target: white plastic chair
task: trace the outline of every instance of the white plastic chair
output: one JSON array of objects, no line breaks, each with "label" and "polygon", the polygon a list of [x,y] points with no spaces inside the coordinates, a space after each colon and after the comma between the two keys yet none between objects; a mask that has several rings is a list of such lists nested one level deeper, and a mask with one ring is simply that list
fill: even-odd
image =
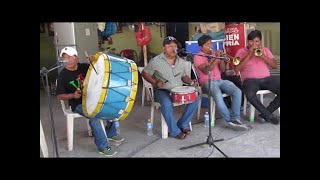
[{"label": "white plastic chair", "polygon": [[[243,114],[244,115],[246,115],[247,103],[249,103],[250,105],[250,111],[249,120],[252,124],[254,122],[255,112],[255,107],[251,104],[248,102],[246,96],[244,96]],[[260,100],[263,105],[263,98],[264,100],[263,96],[264,94],[268,94],[272,93],[271,91],[267,90],[260,90],[255,94],[260,95]],[[280,116],[280,107],[278,108],[279,114]],[[275,96],[276,98],[276,93]]]},{"label": "white plastic chair", "polygon": [[[151,115],[150,119],[153,126],[154,115],[154,111],[155,107],[157,109],[161,107],[161,104],[157,102],[154,101],[153,87],[152,84],[147,81],[141,76],[141,77],[143,81],[143,89],[146,89],[149,96],[151,100]],[[168,127],[164,118],[160,110],[161,116],[161,120],[162,138],[164,139],[168,138]],[[178,106],[183,105],[185,104],[177,103],[173,103],[173,104],[174,107]],[[190,120],[189,125],[189,127],[192,132],[192,125]],[[138,67],[140,73],[141,73],[143,69],[143,67]]]},{"label": "white plastic chair", "polygon": [[[255,107],[251,104],[248,102],[246,97],[244,94],[244,100],[243,111],[243,115],[246,115],[247,103],[249,103],[250,105],[250,112],[249,119],[250,123],[254,123],[255,111]],[[272,93],[274,93],[268,90],[260,90],[255,94],[260,95],[260,100],[263,105],[263,99],[264,101],[263,95]],[[240,77],[241,81],[242,82],[243,82],[241,77],[241,73],[239,72]],[[278,109],[279,111],[279,116],[280,114],[280,106]],[[276,98],[276,94],[274,94],[275,96]]]},{"label": "white plastic chair", "polygon": [[[62,109],[63,112],[66,117],[67,127],[67,135],[68,147],[68,151],[72,151],[73,149],[73,142],[74,124],[74,119],[77,118],[85,118],[86,120],[88,131],[88,135],[91,136],[92,136],[92,131],[89,123],[89,119],[88,119],[81,115],[72,111],[71,107],[67,108],[66,107],[65,102],[64,100],[60,100]],[[103,120],[100,120],[101,125],[104,132],[106,134],[104,125]],[[57,80],[56,83],[57,85]]]},{"label": "white plastic chair", "polygon": [[[149,83],[150,84],[146,84],[143,82],[142,96],[142,100],[141,107],[145,106],[144,105],[145,97],[146,95],[147,101],[151,101],[150,97],[151,97],[152,96],[153,98],[153,94],[150,96],[149,93],[150,92],[154,93],[153,92],[152,88],[153,90],[153,88],[151,84]],[[139,72],[141,73],[144,67],[138,67]],[[147,90],[149,88],[151,88],[152,91]]]},{"label": "white plastic chair", "polygon": [[43,156],[44,157],[48,157],[48,149],[47,144],[45,138],[44,131],[43,133],[43,128],[41,122],[41,118],[40,121],[40,146]]},{"label": "white plastic chair", "polygon": [[[213,108],[210,109],[211,113],[211,126],[214,126],[215,124],[215,119],[216,119],[215,117],[216,105],[214,100],[212,96],[211,96],[209,100],[210,106],[208,106]],[[198,90],[200,94],[201,97],[200,98],[199,107],[198,105],[197,120],[201,119],[200,118],[201,106],[203,96],[204,97],[209,98],[208,94],[206,94],[202,92],[202,88],[199,86]],[[194,65],[192,63],[192,71],[193,71],[198,82],[199,85],[198,76],[195,69]],[[224,97],[230,96],[229,95],[224,93],[223,96]]]}]

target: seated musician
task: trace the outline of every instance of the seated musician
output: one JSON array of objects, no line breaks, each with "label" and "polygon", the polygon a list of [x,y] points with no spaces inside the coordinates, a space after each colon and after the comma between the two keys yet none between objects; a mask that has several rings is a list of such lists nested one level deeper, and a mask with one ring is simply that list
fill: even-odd
[{"label": "seated musician", "polygon": [[143,70],[141,74],[144,79],[151,83],[154,87],[154,95],[155,101],[161,103],[161,111],[163,115],[168,126],[169,135],[178,139],[184,139],[190,131],[189,127],[189,123],[192,119],[194,113],[197,108],[200,99],[198,95],[196,100],[191,103],[187,104],[183,113],[178,122],[174,116],[174,112],[173,103],[170,97],[170,90],[176,87],[181,86],[185,83],[192,86],[196,86],[197,82],[193,80],[189,77],[185,71],[186,67],[186,61],[181,58],[177,55],[177,46],[178,42],[173,36],[169,36],[164,39],[163,44],[163,52],[152,59]]},{"label": "seated musician", "polygon": [[[85,63],[78,63],[79,59],[76,49],[70,47],[66,47],[61,50],[60,57],[68,61],[63,69],[59,74],[57,80],[57,89],[56,91],[58,100],[68,100],[69,104],[74,112],[78,113],[84,116],[82,108],[82,96],[81,91],[82,83],[86,75],[89,65]],[[95,118],[91,118],[87,117],[89,119],[89,123],[91,127],[94,138],[94,141],[98,149],[100,154],[107,156],[114,156],[117,152],[114,147],[110,146],[110,145],[105,135],[99,119]],[[109,141],[121,142],[125,139],[116,134],[116,130],[115,123],[107,121],[106,131]]]},{"label": "seated musician", "polygon": [[[217,58],[213,58],[209,59],[204,56],[198,56],[201,55],[209,55],[217,57],[222,54],[219,50],[213,53],[212,46],[212,38],[207,35],[202,35],[198,40],[198,44],[200,48],[200,54],[194,56],[194,65],[197,73],[199,77],[199,82],[202,87],[204,93],[208,94],[209,91],[215,102],[218,110],[222,116],[224,120],[224,126],[229,127],[236,130],[248,130],[247,126],[241,122],[240,117],[241,100],[242,92],[235,84],[230,81],[221,79],[221,75],[220,70],[225,70],[225,63],[221,60]],[[223,97],[223,93],[230,95],[232,100],[231,113],[225,103]],[[209,70],[211,71],[210,84],[210,90],[209,87],[209,79],[208,74]]]},{"label": "seated musician", "polygon": [[[235,56],[240,57],[240,63],[235,67],[235,71],[238,72],[240,71],[243,84],[243,90],[249,102],[261,113],[259,116],[261,118],[265,121],[272,123],[276,125],[279,124],[279,118],[272,113],[280,107],[280,79],[276,77],[270,75],[270,71],[268,67],[269,66],[276,70],[277,64],[271,51],[267,48],[261,46],[262,35],[260,30],[254,30],[249,33],[247,37],[248,42],[248,46],[243,48],[239,49]],[[256,94],[260,90],[270,90],[277,95],[267,108],[261,103]],[[260,53],[256,54],[256,50],[260,49]]]}]

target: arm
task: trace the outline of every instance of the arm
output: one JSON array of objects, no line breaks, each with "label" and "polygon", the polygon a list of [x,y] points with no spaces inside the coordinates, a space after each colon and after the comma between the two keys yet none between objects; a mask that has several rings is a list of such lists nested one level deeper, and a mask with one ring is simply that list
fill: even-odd
[{"label": "arm", "polygon": [[74,91],[76,92],[71,93],[67,93],[68,91],[66,89],[65,85],[66,81],[62,78],[64,77],[59,76],[57,82],[57,90],[56,88],[57,95],[57,99],[60,100],[67,100],[75,98],[76,99],[81,98],[81,91],[79,90]]},{"label": "arm", "polygon": [[277,67],[278,69],[277,64],[273,56],[273,55],[269,49],[265,48],[265,51],[261,57],[266,63],[274,69],[277,69]]},{"label": "arm", "polygon": [[[245,65],[254,55],[254,48],[256,47],[251,47],[249,53],[242,58],[241,59],[239,64],[235,66],[234,71],[235,69],[236,74],[237,73],[242,70]],[[243,49],[241,49],[236,53],[236,57],[242,57],[239,55],[240,53],[239,51]]]},{"label": "arm", "polygon": [[226,68],[226,62],[223,60],[221,60],[219,66],[221,74],[223,72],[225,72]]},{"label": "arm", "polygon": [[164,86],[164,82],[163,82],[159,80],[155,80],[153,77],[143,70],[141,73],[141,76],[147,81],[157,88],[159,88],[163,86]]},{"label": "arm", "polygon": [[191,79],[188,75],[184,75],[186,76],[182,76],[181,80],[186,84],[193,86],[197,86],[197,82],[196,81]]},{"label": "arm", "polygon": [[214,59],[210,59],[210,61],[209,65],[207,64],[202,64],[198,66],[198,69],[202,72],[207,75],[209,71],[209,68],[211,72],[212,70],[220,61],[221,60],[217,59],[213,58]]},{"label": "arm", "polygon": [[271,58],[273,59],[266,57],[268,56],[262,55],[261,58],[270,66],[274,69],[275,69],[279,68],[277,66],[277,64],[274,58]]},{"label": "arm", "polygon": [[57,95],[57,99],[60,100],[66,100],[73,99],[73,98],[77,99],[81,97],[81,92],[80,90],[76,90],[74,93],[62,94]]}]

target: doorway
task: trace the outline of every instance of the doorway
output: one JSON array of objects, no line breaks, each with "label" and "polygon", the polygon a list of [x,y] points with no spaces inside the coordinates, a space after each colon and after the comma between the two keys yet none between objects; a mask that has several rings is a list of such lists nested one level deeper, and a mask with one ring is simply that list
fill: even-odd
[{"label": "doorway", "polygon": [[166,36],[172,36],[176,38],[180,43],[181,44],[177,47],[180,48],[185,48],[185,41],[188,41],[189,39],[189,33],[188,26],[188,22],[166,22]]}]

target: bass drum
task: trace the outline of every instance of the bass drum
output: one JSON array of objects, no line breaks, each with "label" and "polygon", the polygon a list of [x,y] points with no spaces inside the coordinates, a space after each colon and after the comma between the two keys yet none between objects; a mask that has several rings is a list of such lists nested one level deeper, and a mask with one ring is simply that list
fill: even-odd
[{"label": "bass drum", "polygon": [[136,63],[132,60],[100,52],[98,52],[94,57],[92,63],[96,71],[90,65],[83,84],[82,106],[84,114],[89,117],[113,121],[124,120],[128,115],[132,109],[136,96],[138,85],[138,72]]}]

